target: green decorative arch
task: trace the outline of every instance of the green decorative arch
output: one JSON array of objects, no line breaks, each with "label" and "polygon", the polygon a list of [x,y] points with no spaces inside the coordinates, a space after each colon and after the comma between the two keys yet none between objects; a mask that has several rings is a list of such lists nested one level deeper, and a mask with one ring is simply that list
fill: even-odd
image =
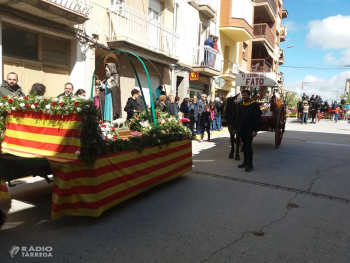
[{"label": "green decorative arch", "polygon": [[99,59],[95,67],[95,68],[92,79],[91,89],[91,93],[90,97],[91,99],[93,98],[93,94],[95,79],[95,74],[98,67],[103,58],[107,55],[111,53],[117,53],[117,56],[119,59],[120,53],[123,53],[128,59],[133,69],[140,89],[143,99],[144,104],[147,105],[145,101],[145,97],[143,92],[141,83],[134,64],[129,55],[132,55],[138,59],[141,63],[142,64],[147,76],[149,92],[150,94],[150,99],[152,118],[149,115],[148,109],[147,111],[146,109],[147,118],[151,123],[152,119],[156,129],[157,129],[157,125],[155,113],[153,97],[152,92],[149,75],[147,68],[143,60],[142,59],[146,60],[147,61],[155,68],[159,75],[162,81],[162,82],[164,86],[164,82],[162,77],[160,73],[153,63],[149,60],[140,56],[137,55],[132,52],[120,49],[110,51],[102,55]]}]

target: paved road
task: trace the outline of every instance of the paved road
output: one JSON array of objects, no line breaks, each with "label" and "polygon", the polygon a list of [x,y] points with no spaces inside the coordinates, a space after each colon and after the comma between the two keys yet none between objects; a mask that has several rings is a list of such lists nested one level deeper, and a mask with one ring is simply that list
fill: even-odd
[{"label": "paved road", "polygon": [[[342,263],[350,262],[350,124],[344,122],[332,123],[328,121],[304,126],[289,120],[281,148],[274,149],[274,133],[260,133],[254,141],[254,172],[248,174],[236,166],[241,163],[227,158],[230,149],[227,132],[215,135],[210,143],[193,141],[193,152],[194,156],[193,171],[176,180],[154,190],[149,194],[126,202],[106,212],[100,218],[66,217],[54,221],[50,220],[51,187],[42,181],[23,180],[24,184],[11,189],[12,207],[6,225],[0,232],[0,262],[119,262],[123,263],[166,262],[183,263],[218,262],[278,262],[309,262]],[[43,260],[23,258],[18,253],[13,260],[8,252],[12,245],[29,246],[53,246],[53,257]]]}]

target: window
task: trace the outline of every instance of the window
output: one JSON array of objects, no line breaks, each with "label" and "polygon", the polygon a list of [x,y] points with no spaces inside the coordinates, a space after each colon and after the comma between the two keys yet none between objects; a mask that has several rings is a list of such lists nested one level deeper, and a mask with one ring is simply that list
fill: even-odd
[{"label": "window", "polygon": [[254,6],[251,0],[232,0],[232,17],[235,18],[240,18],[246,20],[246,21],[251,27],[253,24],[253,12]]},{"label": "window", "polygon": [[63,65],[68,65],[68,52],[67,41],[49,37],[47,36],[42,36],[42,56],[43,62],[47,62],[52,63]]},{"label": "window", "polygon": [[247,60],[246,49],[247,51],[248,44],[244,43],[243,44],[242,54],[243,53],[242,55],[243,59]]},{"label": "window", "polygon": [[3,25],[2,36],[3,54],[9,56],[28,59],[33,60],[38,60],[38,34],[26,31],[13,27]]}]

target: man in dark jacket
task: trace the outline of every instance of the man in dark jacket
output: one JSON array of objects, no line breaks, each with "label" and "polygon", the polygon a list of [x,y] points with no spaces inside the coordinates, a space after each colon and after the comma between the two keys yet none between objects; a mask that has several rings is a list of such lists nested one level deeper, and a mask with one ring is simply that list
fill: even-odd
[{"label": "man in dark jacket", "polygon": [[178,117],[178,112],[176,107],[175,106],[175,96],[171,94],[168,95],[168,100],[166,102],[166,111],[172,116],[174,116]]},{"label": "man in dark jacket", "polygon": [[69,96],[73,95],[73,92],[74,88],[72,83],[68,82],[67,84],[66,82],[64,89],[64,93],[61,94],[57,96],[58,98],[61,97],[65,96]]},{"label": "man in dark jacket", "polygon": [[0,87],[0,95],[1,97],[10,95],[11,96],[25,96],[21,88],[17,83],[18,83],[18,76],[16,73],[12,72],[9,72],[7,76],[7,80],[4,80]]},{"label": "man in dark jacket", "polygon": [[202,124],[201,123],[201,117],[202,113],[204,110],[204,106],[208,104],[206,103],[207,95],[203,93],[197,104],[198,108],[198,122],[197,133],[201,133]]},{"label": "man in dark jacket", "polygon": [[241,137],[243,145],[244,155],[244,163],[238,166],[240,168],[245,168],[245,172],[249,172],[253,171],[253,157],[252,142],[254,137],[256,137],[258,132],[260,128],[261,120],[261,113],[259,104],[250,98],[250,90],[245,90],[241,92],[243,101],[240,107],[240,113],[238,116],[238,125],[237,134]]},{"label": "man in dark jacket", "polygon": [[125,111],[127,112],[127,120],[129,120],[133,117],[134,113],[141,112],[138,110],[137,97],[138,99],[139,90],[135,89],[134,88],[131,92],[132,97],[129,98],[125,107],[124,110]]},{"label": "man in dark jacket", "polygon": [[215,48],[214,35],[211,34],[208,39],[205,40],[204,45],[204,65],[211,66],[213,62],[213,50],[212,52],[211,48],[213,49]]},{"label": "man in dark jacket", "polygon": [[138,109],[141,113],[142,112],[146,109],[145,104],[143,100],[143,98],[140,91],[139,90],[138,96],[136,100],[138,104],[138,106],[137,111]]}]

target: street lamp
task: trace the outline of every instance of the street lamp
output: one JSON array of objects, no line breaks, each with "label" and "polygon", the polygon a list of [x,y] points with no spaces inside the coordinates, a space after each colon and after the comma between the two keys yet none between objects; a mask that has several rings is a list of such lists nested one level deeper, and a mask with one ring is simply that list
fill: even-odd
[{"label": "street lamp", "polygon": [[290,45],[283,49],[282,50],[294,47],[294,44]]}]

